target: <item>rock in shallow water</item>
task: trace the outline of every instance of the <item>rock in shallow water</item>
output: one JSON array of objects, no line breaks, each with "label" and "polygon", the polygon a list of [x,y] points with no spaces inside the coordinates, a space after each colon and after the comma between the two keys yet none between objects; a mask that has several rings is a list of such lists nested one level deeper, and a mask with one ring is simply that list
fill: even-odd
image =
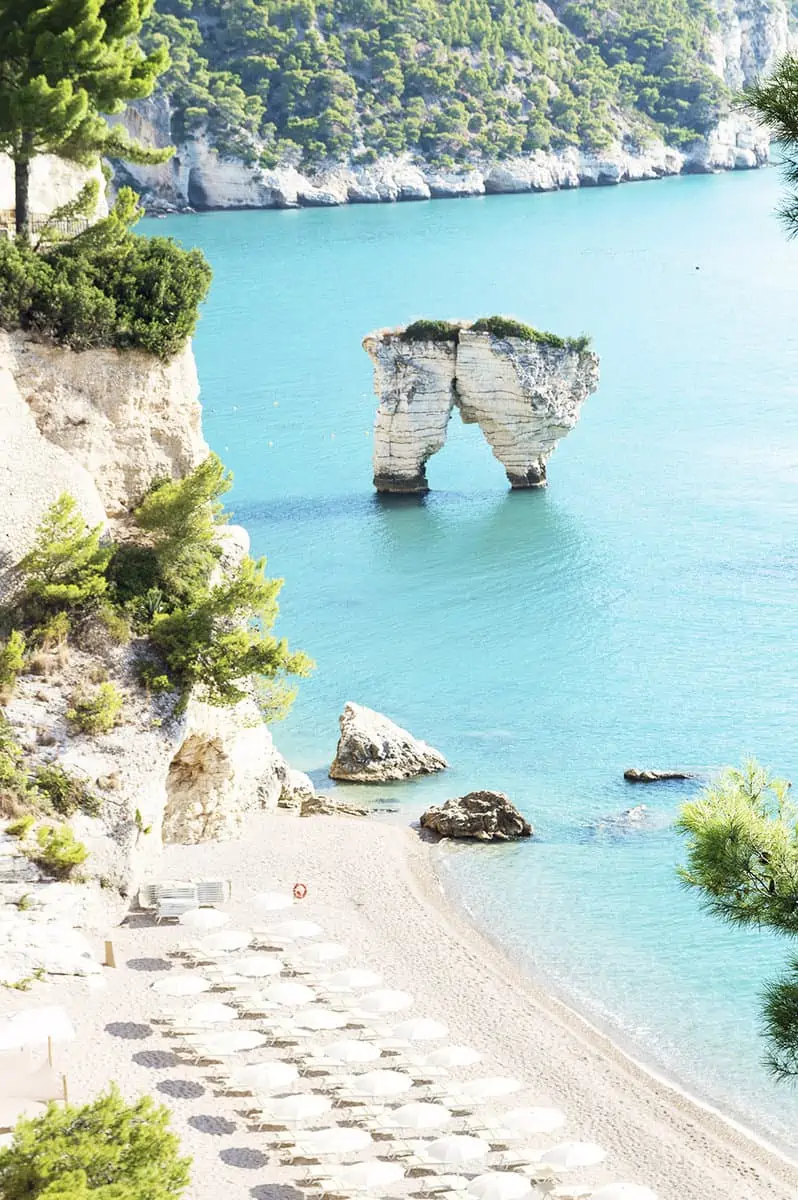
[{"label": "rock in shallow water", "polygon": [[533,829],[504,793],[486,790],[472,792],[462,797],[447,800],[443,806],[428,809],[420,819],[421,826],[447,838],[466,838],[484,841],[509,841],[533,836]]},{"label": "rock in shallow water", "polygon": [[445,769],[449,764],[438,751],[416,738],[383,715],[366,707],[347,702],[339,719],[340,735],[336,755],[329,771],[330,778],[365,783],[405,780]]},{"label": "rock in shallow water", "polygon": [[629,782],[638,783],[649,783],[673,780],[688,780],[694,778],[691,773],[675,770],[640,769],[634,768],[624,770],[624,779]]}]

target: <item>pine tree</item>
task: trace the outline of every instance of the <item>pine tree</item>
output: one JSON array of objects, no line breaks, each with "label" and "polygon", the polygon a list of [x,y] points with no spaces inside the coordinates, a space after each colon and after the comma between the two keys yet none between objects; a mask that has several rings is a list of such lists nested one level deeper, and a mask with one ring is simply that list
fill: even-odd
[{"label": "pine tree", "polygon": [[179,1139],[170,1131],[168,1110],[145,1097],[128,1106],[114,1086],[109,1093],[82,1107],[59,1107],[52,1103],[42,1117],[18,1122],[11,1144],[0,1152],[0,1194],[7,1200],[122,1200],[178,1200],[189,1182],[190,1159],[179,1157]]},{"label": "pine tree", "polygon": [[101,525],[89,530],[72,497],[64,492],[47,512],[38,527],[33,547],[18,565],[25,586],[21,606],[26,616],[33,619],[54,611],[70,609],[102,596],[107,587],[105,572],[112,550],[100,545]]},{"label": "pine tree", "polygon": [[11,155],[15,169],[16,234],[27,237],[30,216],[29,180],[31,160],[40,153],[54,153],[89,165],[102,154],[139,161],[163,161],[172,151],[153,151],[134,142],[118,127],[109,127],[100,115],[120,112],[126,101],[150,95],[157,78],[168,66],[168,55],[162,45],[146,56],[137,40],[143,22],[151,12],[154,0],[0,0],[0,151]]},{"label": "pine tree", "polygon": [[742,106],[761,122],[779,144],[784,175],[793,190],[780,209],[781,215],[791,237],[798,236],[798,151],[798,57],[788,53],[781,59],[774,72],[764,80],[759,80],[746,91]]},{"label": "pine tree", "polygon": [[[683,805],[676,828],[687,837],[688,865],[678,871],[684,885],[698,890],[708,911],[728,923],[772,929],[789,937],[798,937],[798,807],[789,798],[790,783],[772,778],[759,764],[750,759],[740,770],[728,769],[694,801]],[[791,963],[785,976],[768,984],[764,991],[763,1029],[769,1041],[768,1066],[777,1079],[798,1077],[798,958]]]}]

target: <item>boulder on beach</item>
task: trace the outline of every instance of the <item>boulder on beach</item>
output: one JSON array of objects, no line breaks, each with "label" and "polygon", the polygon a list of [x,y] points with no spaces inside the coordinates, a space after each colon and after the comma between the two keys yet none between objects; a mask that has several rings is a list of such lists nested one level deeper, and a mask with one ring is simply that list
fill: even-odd
[{"label": "boulder on beach", "polygon": [[481,790],[472,792],[464,796],[447,800],[442,806],[429,808],[420,818],[421,826],[447,838],[472,839],[483,841],[510,841],[532,836],[534,831],[532,827],[515,807],[506,794],[497,791]]},{"label": "boulder on beach", "polygon": [[405,780],[445,769],[449,764],[438,751],[416,738],[380,713],[348,701],[339,719],[340,735],[335,758],[329,770],[330,778],[361,783],[376,783]]},{"label": "boulder on beach", "polygon": [[624,779],[629,782],[636,783],[650,783],[675,780],[688,780],[695,777],[690,773],[676,770],[645,769],[629,768],[624,771]]}]

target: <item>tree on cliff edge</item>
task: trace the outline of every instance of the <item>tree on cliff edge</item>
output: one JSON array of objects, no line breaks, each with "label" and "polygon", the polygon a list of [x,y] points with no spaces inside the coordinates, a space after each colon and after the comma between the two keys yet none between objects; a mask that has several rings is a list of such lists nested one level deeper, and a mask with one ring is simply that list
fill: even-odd
[{"label": "tree on cliff edge", "polygon": [[[706,910],[730,924],[767,928],[792,938],[798,937],[798,806],[789,799],[790,783],[772,778],[759,764],[750,759],[740,770],[728,769],[694,801],[683,805],[676,828],[687,837],[687,865],[678,872],[684,884],[700,891]],[[763,1029],[769,1044],[767,1066],[779,1080],[798,1078],[798,959],[793,959],[785,975],[769,983],[764,990]]]},{"label": "tree on cliff edge", "polygon": [[119,113],[127,101],[148,96],[169,61],[163,46],[146,55],[137,41],[143,22],[152,10],[154,0],[0,0],[0,151],[9,154],[15,166],[16,233],[26,237],[29,229],[29,180],[31,160],[38,154],[51,153],[89,165],[104,154],[136,161],[155,162],[166,159],[172,150],[151,150],[131,140],[120,127],[108,127],[101,114]]}]

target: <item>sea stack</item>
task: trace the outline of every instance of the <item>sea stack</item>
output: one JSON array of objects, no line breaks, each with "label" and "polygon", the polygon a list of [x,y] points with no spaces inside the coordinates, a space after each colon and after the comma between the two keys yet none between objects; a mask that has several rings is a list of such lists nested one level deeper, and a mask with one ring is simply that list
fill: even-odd
[{"label": "sea stack", "polygon": [[362,344],[374,364],[374,386],[379,402],[375,425],[374,460],[374,487],[381,492],[410,493],[427,491],[426,463],[444,444],[451,412],[457,407],[464,422],[478,424],[497,459],[502,463],[512,489],[545,487],[547,461],[558,443],[576,425],[583,403],[599,384],[599,359],[585,338],[566,338],[535,330],[510,319],[495,317],[472,322],[419,321],[409,326],[377,331],[366,336]]}]

